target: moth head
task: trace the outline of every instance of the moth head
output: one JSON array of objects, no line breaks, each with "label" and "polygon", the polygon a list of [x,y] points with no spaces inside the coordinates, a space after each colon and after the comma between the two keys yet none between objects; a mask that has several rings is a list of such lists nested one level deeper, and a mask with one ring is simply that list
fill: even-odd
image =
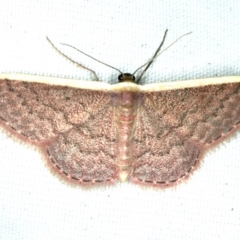
[{"label": "moth head", "polygon": [[118,77],[119,82],[133,82],[134,84],[135,80],[135,76],[133,74],[127,73],[121,73]]}]

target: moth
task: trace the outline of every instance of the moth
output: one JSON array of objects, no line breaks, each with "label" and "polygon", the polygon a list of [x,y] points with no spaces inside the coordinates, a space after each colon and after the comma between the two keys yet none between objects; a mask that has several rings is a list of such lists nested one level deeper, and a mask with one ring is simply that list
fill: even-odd
[{"label": "moth", "polygon": [[240,128],[240,77],[225,77],[139,85],[140,79],[158,55],[166,37],[167,31],[166,29],[163,40],[153,57],[146,65],[138,79],[132,74],[120,72],[119,83],[112,85],[98,81],[93,82],[56,78],[25,75],[0,74],[0,123],[3,128],[23,141],[37,146],[44,155],[49,166],[63,178],[70,182],[83,185],[104,184],[129,181],[139,184],[162,187],[171,187],[184,181],[198,168],[206,151],[234,133]]}]

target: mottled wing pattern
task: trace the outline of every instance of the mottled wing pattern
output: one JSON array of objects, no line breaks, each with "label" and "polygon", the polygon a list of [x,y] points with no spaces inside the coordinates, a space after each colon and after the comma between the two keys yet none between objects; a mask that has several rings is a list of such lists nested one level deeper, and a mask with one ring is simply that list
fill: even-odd
[{"label": "mottled wing pattern", "polygon": [[136,122],[136,132],[134,138],[134,159],[131,176],[132,181],[139,183],[147,183],[165,186],[173,185],[185,178],[199,165],[201,157],[206,149],[214,145],[224,139],[228,134],[233,132],[240,127],[240,83],[213,85],[184,89],[165,91],[143,93],[142,99],[143,102],[139,110],[139,118]]},{"label": "mottled wing pattern", "polygon": [[76,182],[112,182],[117,180],[118,176],[118,169],[115,163],[116,156],[116,128],[112,117],[114,113],[110,103],[112,97],[102,91],[83,90],[79,89],[55,86],[39,83],[15,81],[11,80],[0,80],[0,122],[3,127],[8,130],[21,139],[39,146],[48,159],[62,175]]}]

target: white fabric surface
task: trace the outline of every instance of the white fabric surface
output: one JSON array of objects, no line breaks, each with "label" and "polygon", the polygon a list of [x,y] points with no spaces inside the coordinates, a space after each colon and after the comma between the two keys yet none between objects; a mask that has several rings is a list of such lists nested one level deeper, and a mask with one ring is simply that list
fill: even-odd
[{"label": "white fabric surface", "polygon": [[[240,34],[239,1],[231,0],[174,1],[158,0],[139,1],[129,0],[114,1],[106,0],[97,1],[61,0],[38,1],[32,0],[18,1],[16,0],[0,1],[0,73],[22,73],[94,80],[90,73],[76,67],[54,51],[45,39],[46,35],[63,51],[76,60],[95,70],[102,81],[117,82],[118,73],[66,47],[60,45],[61,42],[70,44],[125,72],[132,72],[151,57],[162,39],[165,28],[169,29],[165,47],[182,35],[190,31],[194,33],[185,37],[165,52],[149,70],[144,79],[145,83],[149,82],[172,81],[219,76],[240,75]],[[160,190],[144,188],[128,183],[107,187],[85,190],[80,187],[73,188],[52,175],[46,167],[39,152],[8,137],[6,133],[0,132],[0,239],[105,239],[232,239],[240,239],[240,215],[240,134],[216,148],[216,151],[207,154],[200,170],[196,172],[188,182],[174,189]]]}]

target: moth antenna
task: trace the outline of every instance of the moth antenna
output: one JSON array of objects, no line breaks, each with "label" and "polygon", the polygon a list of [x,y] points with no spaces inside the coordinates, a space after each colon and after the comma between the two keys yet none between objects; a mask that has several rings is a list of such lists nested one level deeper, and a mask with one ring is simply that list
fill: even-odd
[{"label": "moth antenna", "polygon": [[61,44],[72,48],[86,56],[100,63],[113,69],[117,71],[122,74],[123,74],[120,70],[114,67],[99,60],[89,55],[73,46],[68,44],[62,43]]},{"label": "moth antenna", "polygon": [[163,39],[157,50],[153,56],[150,60],[150,61],[147,62],[138,68],[134,71],[133,75],[143,67],[146,65],[147,65],[137,80],[136,83],[139,83],[141,78],[145,74],[147,70],[156,58],[164,52],[173,45],[179,40],[183,37],[187,35],[193,33],[191,32],[187,33],[181,36],[172,43],[161,52],[160,53],[161,48],[163,45],[165,41],[168,30],[169,29],[166,29],[164,34]]},{"label": "moth antenna", "polygon": [[147,64],[147,65],[143,71],[142,72],[138,79],[137,78],[136,83],[139,83],[140,80],[150,66],[152,64],[156,57],[158,53],[161,49],[161,48],[164,43],[168,30],[169,29],[166,29],[163,37],[162,41],[159,46],[153,57],[151,58],[152,59],[140,67],[136,70],[135,71],[133,74],[134,74],[140,69]]},{"label": "moth antenna", "polygon": [[94,75],[97,81],[99,81],[99,77],[98,79],[96,72],[89,68],[88,68],[85,66],[75,61],[60,51],[50,40],[46,35],[47,42],[48,41],[55,50],[60,54],[71,62],[78,66],[79,67],[80,67],[89,71]]},{"label": "moth antenna", "polygon": [[[138,79],[134,82],[138,84],[140,81],[142,77],[146,72],[147,70],[159,55],[160,55],[173,45],[179,40],[183,37],[187,35],[193,33],[191,32],[187,33],[181,36],[172,43],[161,52],[160,51],[165,41],[167,35],[168,29],[166,29],[164,34],[163,39],[154,55],[153,56],[150,60],[135,70],[133,74],[131,75],[133,75],[143,67],[146,65],[147,65],[140,75]],[[50,40],[47,36],[46,38],[47,40],[57,52],[63,56],[76,65],[85,69],[89,71],[94,75],[97,80],[98,81],[99,81],[99,77],[98,79],[96,72],[91,69],[77,62],[70,58],[59,50]],[[86,56],[100,63],[113,69],[117,71],[121,74],[123,74],[120,70],[95,58],[89,55],[73,46],[68,44],[62,43],[61,44],[72,48]]]}]

